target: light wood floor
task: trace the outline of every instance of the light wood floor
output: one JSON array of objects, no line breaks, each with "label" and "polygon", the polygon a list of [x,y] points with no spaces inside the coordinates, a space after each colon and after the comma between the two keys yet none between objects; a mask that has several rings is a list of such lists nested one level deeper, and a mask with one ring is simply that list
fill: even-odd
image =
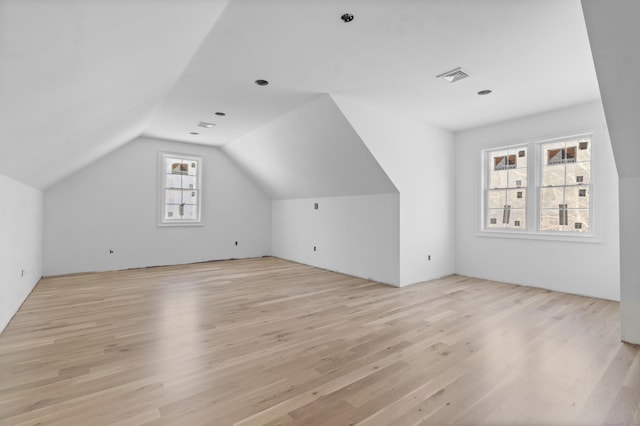
[{"label": "light wood floor", "polygon": [[399,289],[274,258],[263,258],[51,278],[42,280],[0,338],[0,424],[5,425],[297,425],[530,424],[640,424],[640,357],[638,348],[619,342],[618,303],[456,276]]}]

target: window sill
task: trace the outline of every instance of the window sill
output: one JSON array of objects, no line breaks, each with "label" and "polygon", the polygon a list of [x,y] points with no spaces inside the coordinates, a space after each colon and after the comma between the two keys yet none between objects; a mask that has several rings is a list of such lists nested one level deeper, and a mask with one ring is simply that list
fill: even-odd
[{"label": "window sill", "polygon": [[158,223],[157,226],[160,227],[193,227],[204,226],[204,222],[182,222],[180,223]]},{"label": "window sill", "polygon": [[593,234],[573,235],[566,235],[555,233],[541,233],[502,231],[490,231],[484,230],[476,234],[477,237],[488,238],[520,239],[529,240],[536,240],[562,242],[573,243],[602,244],[602,241]]}]

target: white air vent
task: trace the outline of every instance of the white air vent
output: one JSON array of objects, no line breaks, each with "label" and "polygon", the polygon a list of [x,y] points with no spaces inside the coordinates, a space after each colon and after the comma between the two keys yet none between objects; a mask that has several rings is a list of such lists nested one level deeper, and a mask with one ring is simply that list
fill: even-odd
[{"label": "white air vent", "polygon": [[211,128],[216,125],[214,123],[204,122],[201,121],[198,125],[200,127],[209,128]]},{"label": "white air vent", "polygon": [[449,82],[449,83],[453,83],[462,79],[466,78],[470,76],[468,72],[460,67],[454,69],[441,74],[435,77],[441,78]]}]

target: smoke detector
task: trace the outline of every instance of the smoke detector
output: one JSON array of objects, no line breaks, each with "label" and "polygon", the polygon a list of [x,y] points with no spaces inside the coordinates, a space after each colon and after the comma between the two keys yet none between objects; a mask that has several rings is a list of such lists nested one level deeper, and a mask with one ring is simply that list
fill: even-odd
[{"label": "smoke detector", "polygon": [[438,78],[444,79],[450,83],[453,83],[468,77],[471,75],[461,67],[456,68],[436,76]]}]

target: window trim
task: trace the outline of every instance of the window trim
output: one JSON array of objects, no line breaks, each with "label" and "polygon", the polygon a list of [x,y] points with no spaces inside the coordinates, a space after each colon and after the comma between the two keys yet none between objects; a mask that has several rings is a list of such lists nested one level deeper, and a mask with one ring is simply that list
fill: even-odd
[{"label": "window trim", "polygon": [[529,208],[530,202],[529,179],[529,169],[531,165],[530,158],[530,154],[527,155],[527,186],[522,188],[525,190],[525,221],[526,225],[525,228],[517,229],[495,228],[487,228],[487,213],[488,209],[489,179],[488,167],[489,163],[490,153],[494,151],[509,150],[517,151],[521,148],[525,148],[529,151],[529,145],[522,143],[508,145],[496,146],[482,150],[482,168],[481,191],[482,203],[481,210],[482,214],[480,231],[487,232],[512,234],[527,233],[530,225],[530,215]]},{"label": "window trim", "polygon": [[[201,156],[183,153],[164,151],[158,151],[157,166],[158,170],[157,177],[157,192],[158,196],[157,209],[157,227],[169,227],[200,226],[204,226],[203,192],[203,188],[202,184],[204,171],[204,162]],[[164,177],[165,173],[164,168],[166,158],[174,157],[189,161],[198,161],[197,185],[198,195],[198,220],[170,221],[165,221],[164,217],[165,197]]]},{"label": "window trim", "polygon": [[[598,209],[602,208],[597,205],[597,195],[599,191],[599,160],[601,155],[602,143],[601,132],[595,129],[587,129],[583,131],[560,133],[551,136],[536,138],[528,138],[523,140],[492,144],[481,147],[478,157],[482,158],[480,170],[481,175],[479,192],[480,196],[480,218],[477,236],[513,239],[521,239],[592,243],[602,243],[597,230]],[[560,231],[546,231],[540,230],[541,213],[539,208],[541,183],[542,179],[543,151],[542,146],[547,143],[563,141],[589,136],[591,144],[590,173],[590,228],[589,232],[579,233]],[[488,157],[491,151],[514,149],[519,147],[527,147],[528,155],[527,167],[526,208],[526,226],[523,230],[507,229],[491,229],[486,226],[488,203],[487,197],[488,191]],[[530,170],[534,171],[533,176]]]}]

